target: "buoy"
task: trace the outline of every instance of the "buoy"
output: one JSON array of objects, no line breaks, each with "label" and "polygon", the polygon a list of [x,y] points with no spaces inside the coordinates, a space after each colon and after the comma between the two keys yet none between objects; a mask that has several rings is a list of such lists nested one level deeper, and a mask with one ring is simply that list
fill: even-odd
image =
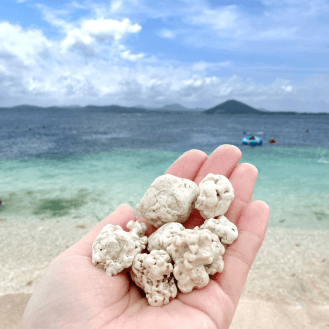
[{"label": "buoy", "polygon": [[273,139],[271,139],[270,138],[269,143],[275,143],[277,142]]},{"label": "buoy", "polygon": [[262,139],[260,137],[256,136],[247,136],[242,139],[242,144],[247,145],[255,146],[260,145],[262,145]]}]

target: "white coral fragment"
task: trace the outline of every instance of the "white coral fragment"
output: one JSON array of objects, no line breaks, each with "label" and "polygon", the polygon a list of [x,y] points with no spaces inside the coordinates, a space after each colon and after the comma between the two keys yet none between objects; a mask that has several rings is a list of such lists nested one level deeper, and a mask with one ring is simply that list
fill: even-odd
[{"label": "white coral fragment", "polygon": [[238,230],[235,224],[231,222],[223,215],[218,218],[212,218],[205,220],[205,222],[200,226],[201,230],[202,228],[210,230],[213,233],[217,235],[220,239],[221,243],[226,244],[230,244],[234,242],[234,241],[238,236]]},{"label": "white coral fragment", "polygon": [[131,277],[134,282],[145,291],[148,301],[151,306],[161,306],[169,303],[170,300],[176,297],[177,293],[177,289],[172,272],[173,272],[173,266],[171,263],[171,259],[167,252],[163,250],[154,250],[149,254],[142,253],[136,256],[133,262],[131,270]]},{"label": "white coral fragment", "polygon": [[200,229],[198,226],[193,229],[181,229],[182,224],[174,223],[168,223],[159,229],[160,233],[154,232],[149,238],[148,250],[153,250],[156,248],[167,251],[174,263],[174,276],[177,281],[177,285],[181,292],[186,293],[190,292],[195,288],[201,288],[208,284],[209,280],[209,276],[218,272],[222,272],[224,267],[223,256],[225,249],[221,243],[217,235],[206,229]]},{"label": "white coral fragment", "polygon": [[202,288],[209,283],[209,276],[206,271],[204,266],[201,265],[196,267],[187,267],[185,264],[184,259],[180,258],[175,264],[174,269],[174,275],[178,283],[177,284],[181,292],[185,293],[189,293],[195,288]]},{"label": "white coral fragment", "polygon": [[135,256],[145,249],[147,241],[147,237],[144,234],[146,230],[146,224],[131,220],[127,224],[127,228],[129,228],[131,232],[126,232],[118,225],[106,224],[93,243],[92,250],[92,264],[105,271],[110,276],[114,275],[131,266]]},{"label": "white coral fragment", "polygon": [[149,223],[153,225],[157,228],[168,222],[175,222],[182,223],[187,220],[194,206],[194,204],[199,194],[198,186],[191,180],[181,178],[168,174],[159,177],[153,182],[136,208],[137,213],[142,217],[148,219]]},{"label": "white coral fragment", "polygon": [[195,208],[199,210],[202,217],[205,219],[213,218],[225,214],[229,207],[234,197],[234,190],[230,182],[226,177],[222,175],[208,174],[199,184],[200,194],[197,199],[195,204]]},{"label": "white coral fragment", "polygon": [[[223,256],[225,249],[217,236],[208,230],[197,227],[192,230],[188,229],[179,234],[173,239],[172,244],[168,246],[167,251],[175,263],[174,268],[174,276],[177,281],[177,285],[181,292],[186,293],[191,291],[194,287],[201,288],[207,285],[209,281],[209,275],[215,274],[217,272],[222,272],[224,268]],[[200,268],[201,265],[204,269]]]},{"label": "white coral fragment", "polygon": [[167,248],[171,243],[175,235],[184,230],[185,230],[185,228],[182,224],[173,222],[174,223],[167,223],[163,225],[154,232],[154,233],[149,236],[147,250],[151,252],[153,250],[167,250]]}]

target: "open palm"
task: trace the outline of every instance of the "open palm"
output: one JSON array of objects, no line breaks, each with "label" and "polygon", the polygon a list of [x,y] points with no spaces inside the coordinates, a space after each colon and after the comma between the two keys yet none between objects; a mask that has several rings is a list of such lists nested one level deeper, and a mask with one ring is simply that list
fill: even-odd
[{"label": "open palm", "polygon": [[[192,180],[197,184],[209,173],[224,175],[230,179],[235,192],[235,197],[225,216],[237,225],[239,232],[239,237],[233,244],[228,246],[224,256],[224,271],[211,276],[209,284],[202,289],[185,294],[178,292],[177,297],[168,304],[161,307],[150,307],[143,292],[132,283],[128,275],[124,272],[112,277],[107,276],[92,265],[91,260],[92,244],[103,227],[107,224],[119,225],[126,230],[126,224],[131,220],[136,220],[133,209],[127,205],[120,206],[82,239],[57,257],[48,267],[30,299],[23,315],[23,329],[35,328],[44,329],[62,329],[134,328],[139,329],[184,328],[228,328],[232,320],[239,298],[250,268],[264,238],[269,215],[269,208],[263,201],[250,202],[258,172],[256,168],[249,164],[238,164],[242,154],[238,148],[230,145],[222,145],[209,156],[199,150],[192,150],[185,153],[173,163],[166,173]],[[204,220],[196,209],[183,225],[189,229],[201,225]],[[137,218],[148,225],[146,235],[153,233],[156,229],[149,225],[145,219]]]}]

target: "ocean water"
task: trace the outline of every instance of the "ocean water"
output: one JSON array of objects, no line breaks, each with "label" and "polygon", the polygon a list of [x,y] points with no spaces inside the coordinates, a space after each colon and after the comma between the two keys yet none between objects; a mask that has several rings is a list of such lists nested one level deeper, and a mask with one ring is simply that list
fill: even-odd
[{"label": "ocean water", "polygon": [[[238,146],[242,152],[241,162],[249,162],[257,167],[259,174],[252,200],[260,199],[268,203],[271,210],[269,227],[329,230],[329,116],[307,116],[303,115],[289,116],[210,116],[199,113],[175,113],[124,114],[99,112],[92,113],[79,110],[36,110],[32,111],[14,110],[0,110],[0,196],[3,206],[0,216],[2,220],[39,218],[64,221],[70,218],[96,219],[101,220],[122,203],[127,203],[134,208],[154,179],[163,173],[182,153],[191,149],[199,149],[209,154],[221,144],[230,144]],[[241,145],[241,140],[247,133],[263,137],[263,145],[255,147]],[[277,140],[276,144],[268,143],[271,138]]]}]

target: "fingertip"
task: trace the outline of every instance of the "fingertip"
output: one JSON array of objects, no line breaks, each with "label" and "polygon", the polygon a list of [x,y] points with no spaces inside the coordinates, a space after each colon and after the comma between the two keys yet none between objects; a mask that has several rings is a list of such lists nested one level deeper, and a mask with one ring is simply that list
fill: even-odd
[{"label": "fingertip", "polygon": [[253,171],[257,174],[255,175],[258,175],[258,170],[256,166],[250,163],[243,163],[246,167],[247,168],[251,171]]},{"label": "fingertip", "polygon": [[208,158],[207,154],[202,151],[195,149],[188,151],[184,153],[167,169],[166,174],[171,174],[175,176],[191,180],[193,181],[199,170],[207,159]]},{"label": "fingertip", "polygon": [[241,153],[240,149],[233,145],[223,144],[216,148],[210,155],[206,160],[200,169],[194,181],[198,185],[206,175],[210,173],[222,175],[229,177],[233,170],[241,159]]},{"label": "fingertip", "polygon": [[266,231],[268,223],[269,217],[269,206],[264,202],[260,200],[256,200],[247,204],[239,219],[238,224],[238,229],[247,231],[252,232],[257,235],[262,239],[264,238]]},{"label": "fingertip", "polygon": [[207,158],[209,156],[206,153],[200,150],[196,149],[192,149],[190,150],[185,152],[181,155],[184,156],[186,154],[188,154],[195,155],[195,156]]},{"label": "fingertip", "polygon": [[127,215],[134,215],[135,217],[135,213],[133,209],[130,205],[126,204],[123,204],[121,205],[116,209],[121,211],[123,212]]},{"label": "fingertip", "polygon": [[223,144],[219,146],[212,152],[212,154],[218,152],[219,148],[221,151],[226,153],[226,152],[230,155],[234,155],[236,157],[240,159],[242,155],[242,153],[240,149],[237,146],[229,144]]},{"label": "fingertip", "polygon": [[249,204],[250,210],[251,208],[254,212],[255,211],[268,214],[269,216],[270,208],[267,203],[261,200],[254,200]]}]

